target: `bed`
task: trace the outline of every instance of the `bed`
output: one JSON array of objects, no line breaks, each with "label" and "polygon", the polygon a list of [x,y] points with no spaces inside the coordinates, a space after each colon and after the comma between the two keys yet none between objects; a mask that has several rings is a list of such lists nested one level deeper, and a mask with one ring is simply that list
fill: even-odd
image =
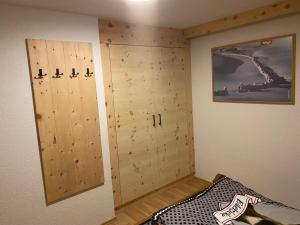
[{"label": "bed", "polygon": [[254,225],[300,225],[300,211],[265,197],[246,187],[240,183],[222,175],[218,175],[215,179],[212,185],[203,191],[179,203],[164,208],[153,214],[152,218],[142,225],[227,225],[245,225],[249,224]]}]

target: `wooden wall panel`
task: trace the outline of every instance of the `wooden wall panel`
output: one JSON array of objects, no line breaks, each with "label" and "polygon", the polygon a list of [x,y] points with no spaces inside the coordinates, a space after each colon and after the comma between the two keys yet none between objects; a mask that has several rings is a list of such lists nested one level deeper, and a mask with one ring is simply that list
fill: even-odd
[{"label": "wooden wall panel", "polygon": [[161,117],[161,125],[158,125],[155,130],[156,134],[158,153],[158,161],[159,177],[157,178],[159,181],[159,186],[165,185],[192,173],[190,170],[190,150],[187,145],[188,131],[186,84],[185,63],[185,48],[152,48],[152,60],[154,67],[153,76],[155,76],[155,83],[153,84],[155,103],[155,112],[159,123]]},{"label": "wooden wall panel", "polygon": [[[45,189],[49,190],[49,195],[56,197],[56,193],[55,191],[57,188],[56,180],[57,172],[55,171],[57,158],[52,152],[57,152],[58,148],[56,144],[56,139],[54,139],[56,131],[55,122],[55,118],[52,107],[52,96],[51,79],[49,74],[47,52],[46,41],[42,40],[31,40],[27,42],[28,52],[30,59],[30,64],[32,87],[34,91],[34,96],[35,112],[39,133],[44,133],[44,138],[39,138],[41,160],[47,162],[42,164],[43,168],[44,183]],[[39,69],[42,69],[42,74],[48,74],[42,78],[44,79],[38,79]],[[45,177],[47,177],[47,182],[45,178]],[[55,172],[55,177],[54,175],[54,170]]]},{"label": "wooden wall panel", "polygon": [[126,203],[155,189],[158,187],[157,178],[157,173],[153,172],[158,168],[156,157],[156,144],[154,135],[153,122],[152,118],[154,106],[153,91],[152,89],[154,76],[152,76],[151,69],[149,63],[151,55],[151,47],[135,46],[113,45],[110,48],[110,53],[112,77],[114,96],[115,114],[118,145],[118,150],[122,203]]},{"label": "wooden wall panel", "polygon": [[185,63],[186,91],[186,110],[187,108],[186,114],[187,112],[188,128],[187,145],[188,145],[190,157],[190,173],[194,173],[195,169],[195,151],[194,144],[193,123],[193,115],[192,94],[192,87],[191,66],[191,59],[190,46],[190,42],[188,42],[185,48]]},{"label": "wooden wall panel", "polygon": [[110,52],[109,45],[105,43],[101,43],[101,55],[102,65],[104,77],[104,83],[106,100],[105,102],[106,108],[107,122],[109,137],[110,160],[111,164],[111,172],[113,192],[114,199],[114,203],[115,207],[120,206],[122,202],[121,195],[120,180],[119,161],[117,141],[116,126],[115,110],[114,106],[113,87],[111,72]]},{"label": "wooden wall panel", "polygon": [[[81,121],[79,125],[82,124],[83,128],[83,135],[82,142],[86,144],[85,148],[87,152],[85,153],[88,170],[85,171],[85,176],[90,175],[89,180],[84,185],[92,186],[96,186],[104,183],[103,170],[102,158],[101,145],[101,139],[100,134],[98,105],[96,88],[95,73],[94,69],[93,58],[92,45],[89,43],[78,43],[78,56],[80,60],[80,74],[82,74],[81,78],[81,82],[79,82],[79,86],[81,110]],[[87,69],[89,68],[91,74],[90,77],[87,77]]]},{"label": "wooden wall panel", "polygon": [[[77,78],[70,78],[72,69],[75,69],[75,73],[79,73],[80,67],[80,61],[78,55],[78,47],[77,43],[73,42],[63,42],[63,46],[65,67],[66,72],[64,76],[65,81],[65,85],[63,88],[68,87],[67,99],[69,107],[63,109],[68,111],[62,112],[69,117],[70,129],[71,133],[71,147],[76,143],[76,149],[72,148],[72,152],[74,160],[84,157],[86,157],[81,155],[87,147],[83,141],[82,136],[84,132],[83,126],[78,126],[81,120],[81,116],[82,106],[79,101],[81,96],[79,90],[80,80]],[[75,179],[75,185],[78,186],[84,185],[86,182],[86,177],[84,173],[87,169],[87,165],[86,160],[80,162],[80,167],[79,162],[72,168],[75,172],[77,176],[81,177],[82,179]],[[57,82],[59,80],[56,78]]]},{"label": "wooden wall panel", "polygon": [[[71,127],[71,124],[68,118],[70,110],[69,105],[66,105],[66,102],[73,101],[68,95],[69,87],[67,77],[65,76],[66,70],[64,60],[63,42],[54,41],[48,42],[46,40],[48,64],[49,69],[48,71],[50,78],[50,84],[49,89],[51,89],[52,96],[49,100],[49,104],[52,104],[52,111],[54,115],[55,128],[55,132],[53,135],[53,143],[57,148],[55,152],[48,153],[54,157],[52,162],[56,165],[49,171],[45,171],[45,178],[50,177],[54,180],[56,186],[53,189],[47,188],[47,200],[50,202],[55,201],[66,194],[71,192],[72,188],[75,184],[75,180],[68,178],[75,177],[75,166],[72,158],[66,156],[70,154],[72,143],[72,135],[70,131]],[[59,72],[65,74],[60,78],[52,78],[56,72],[56,68],[59,68]],[[44,134],[39,131],[40,139],[43,139]],[[39,122],[43,124],[43,115],[41,115]],[[44,152],[48,152],[46,148]],[[35,88],[38,92],[38,87]],[[43,101],[46,99],[40,99]]]},{"label": "wooden wall panel", "polygon": [[[93,64],[92,49],[91,44],[87,43],[35,40],[27,40],[27,44],[36,116],[40,149],[41,160],[43,169],[44,183],[47,203],[52,203],[88,189],[101,185],[104,181],[100,136],[97,99],[94,74],[90,77],[85,77],[87,68],[94,72]],[[42,77],[36,76],[41,68],[46,75]],[[80,75],[77,77],[70,77],[73,69]],[[58,68],[60,75],[55,75]]]},{"label": "wooden wall panel", "polygon": [[[192,125],[191,90],[187,90],[191,87],[189,51],[188,50],[189,45],[184,38],[181,30],[159,28],[99,20],[99,25],[102,60],[105,84],[105,89],[109,134],[111,164],[115,206],[118,207],[136,198],[187,175],[194,173],[193,129]],[[152,115],[156,115],[156,126],[158,126],[158,115],[161,111],[163,114],[164,126],[153,128],[153,120]]]},{"label": "wooden wall panel", "polygon": [[183,35],[183,31],[178,29],[166,28],[153,27],[149,26],[132,24],[117,22],[99,20],[100,40],[101,43],[116,44],[136,45],[147,46],[177,47],[185,47],[185,39]]},{"label": "wooden wall panel", "polygon": [[[116,122],[116,127],[118,154],[118,165],[120,172],[120,184],[122,204],[126,203],[143,195],[183,177],[193,173],[191,169],[193,162],[191,158],[191,151],[188,138],[189,133],[188,126],[188,109],[186,88],[186,53],[185,48],[172,48],[119,45],[110,45],[111,72],[113,87],[114,107]],[[161,115],[162,121],[162,125],[159,124],[159,114]],[[153,125],[153,116],[155,116],[155,128]]]},{"label": "wooden wall panel", "polygon": [[248,25],[273,19],[284,16],[291,15],[296,13],[300,13],[300,0],[284,0],[272,4],[250,10],[233,15],[222,18],[192,27],[184,29],[184,34],[185,38],[190,39],[195,38],[213,33]]}]

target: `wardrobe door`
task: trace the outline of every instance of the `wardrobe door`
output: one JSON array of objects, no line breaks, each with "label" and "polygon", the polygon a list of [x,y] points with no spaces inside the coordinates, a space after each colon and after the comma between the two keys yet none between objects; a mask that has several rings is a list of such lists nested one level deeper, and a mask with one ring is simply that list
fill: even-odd
[{"label": "wardrobe door", "polygon": [[153,86],[154,89],[155,111],[159,121],[159,126],[155,129],[158,149],[159,180],[158,181],[161,186],[167,184],[192,173],[190,170],[190,165],[192,162],[190,158],[191,155],[188,143],[188,122],[187,118],[188,114],[187,109],[186,82],[185,61],[185,52],[184,48],[161,48],[157,47],[152,49],[152,59],[155,72],[155,83]]},{"label": "wardrobe door", "polygon": [[150,62],[151,60],[151,47],[119,45],[110,45],[110,57],[114,99],[118,148],[121,194],[123,204],[147,193],[152,191],[157,188],[157,156],[155,136],[154,131],[158,121],[154,121],[154,93],[153,86],[154,78]]}]

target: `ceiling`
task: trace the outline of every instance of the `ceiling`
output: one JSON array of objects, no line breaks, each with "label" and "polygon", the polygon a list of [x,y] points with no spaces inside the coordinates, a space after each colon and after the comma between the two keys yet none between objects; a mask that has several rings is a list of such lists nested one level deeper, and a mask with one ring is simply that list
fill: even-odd
[{"label": "ceiling", "polygon": [[185,28],[212,20],[227,16],[247,10],[276,2],[279,0],[151,0],[139,2],[136,2],[128,0],[0,0],[0,2],[12,4],[64,11],[70,12],[74,12],[82,14],[98,16],[102,18],[134,23],[166,27],[181,28]]}]

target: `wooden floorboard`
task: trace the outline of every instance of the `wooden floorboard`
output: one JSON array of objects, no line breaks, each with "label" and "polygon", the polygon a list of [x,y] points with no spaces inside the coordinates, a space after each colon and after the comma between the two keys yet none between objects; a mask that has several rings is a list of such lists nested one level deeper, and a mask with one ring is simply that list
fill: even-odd
[{"label": "wooden floorboard", "polygon": [[194,176],[189,176],[181,180],[156,191],[120,208],[116,210],[116,217],[105,224],[106,225],[136,225],[141,223],[149,219],[153,213],[164,207],[181,201],[195,194],[209,186],[211,183],[207,181],[198,178]]}]

